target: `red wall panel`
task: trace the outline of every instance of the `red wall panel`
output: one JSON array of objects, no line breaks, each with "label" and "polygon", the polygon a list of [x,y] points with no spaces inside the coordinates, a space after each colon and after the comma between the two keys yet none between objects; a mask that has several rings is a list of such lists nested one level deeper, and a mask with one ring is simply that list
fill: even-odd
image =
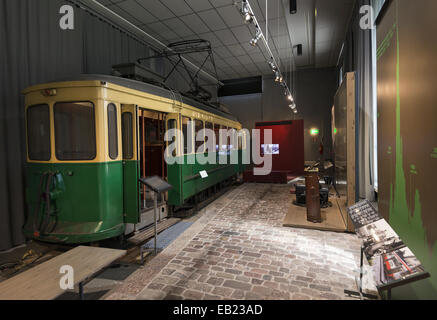
[{"label": "red wall panel", "polygon": [[261,145],[264,144],[264,136],[265,130],[272,130],[272,144],[279,144],[279,154],[272,155],[272,173],[267,176],[254,176],[252,170],[245,172],[244,179],[247,182],[270,183],[287,183],[287,179],[289,175],[296,176],[301,176],[304,172],[304,120],[297,120],[293,121],[285,121],[263,122],[256,123],[255,128],[261,130]]},{"label": "red wall panel", "polygon": [[279,155],[273,155],[272,171],[284,171],[288,173],[298,175],[303,174],[304,170],[304,120],[295,120],[292,121],[262,122],[256,123],[256,129],[261,129],[261,142],[264,143],[264,130],[271,129],[273,135],[272,144],[279,144]]}]

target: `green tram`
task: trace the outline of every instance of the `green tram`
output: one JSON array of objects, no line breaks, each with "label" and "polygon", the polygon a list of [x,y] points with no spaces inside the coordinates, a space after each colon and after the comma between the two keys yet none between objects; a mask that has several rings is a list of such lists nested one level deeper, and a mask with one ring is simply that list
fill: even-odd
[{"label": "green tram", "polygon": [[[245,146],[245,138],[239,137],[238,145],[234,146],[227,142],[226,157],[235,152],[240,154],[238,164],[210,164],[202,165],[197,162],[195,152],[203,143],[193,142],[192,150],[188,150],[188,129],[192,128],[192,138],[203,128],[213,129],[218,140],[219,129],[232,129],[241,130],[241,124],[229,113],[212,105],[201,103],[183,96],[176,92],[142,82],[116,77],[100,75],[84,75],[71,80],[33,86],[25,90],[25,111],[27,138],[27,168],[26,199],[28,212],[24,233],[29,238],[47,242],[70,244],[88,243],[129,235],[153,223],[153,194],[138,182],[140,177],[159,176],[167,180],[174,188],[159,200],[160,219],[165,218],[179,209],[189,207],[217,190],[222,184],[238,177],[244,170],[241,154]],[[166,165],[164,154],[169,142],[164,139],[166,129],[176,128],[185,134],[176,136],[176,157],[183,157],[183,164]],[[208,178],[201,178],[200,171],[208,172]],[[194,121],[195,126],[188,126],[189,121]],[[221,154],[217,147],[217,157]]]}]

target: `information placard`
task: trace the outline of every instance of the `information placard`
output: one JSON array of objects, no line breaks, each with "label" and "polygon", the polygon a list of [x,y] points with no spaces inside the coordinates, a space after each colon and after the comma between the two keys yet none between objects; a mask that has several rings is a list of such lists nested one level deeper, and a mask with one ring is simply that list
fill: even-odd
[{"label": "information placard", "polygon": [[385,219],[381,216],[368,200],[364,200],[348,208],[348,213],[355,227],[357,235],[363,242],[361,253],[363,258],[364,254],[371,265],[378,290],[390,290],[395,287],[426,278],[430,276],[425,270],[421,263],[413,253],[406,245]]}]

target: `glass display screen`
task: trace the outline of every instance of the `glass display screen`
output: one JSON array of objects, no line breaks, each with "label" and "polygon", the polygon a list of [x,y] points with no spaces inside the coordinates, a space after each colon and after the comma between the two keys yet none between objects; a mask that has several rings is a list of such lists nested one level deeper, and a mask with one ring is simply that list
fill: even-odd
[{"label": "glass display screen", "polygon": [[262,148],[262,153],[265,154],[279,155],[280,153],[280,148],[279,144],[264,144],[260,147]]}]

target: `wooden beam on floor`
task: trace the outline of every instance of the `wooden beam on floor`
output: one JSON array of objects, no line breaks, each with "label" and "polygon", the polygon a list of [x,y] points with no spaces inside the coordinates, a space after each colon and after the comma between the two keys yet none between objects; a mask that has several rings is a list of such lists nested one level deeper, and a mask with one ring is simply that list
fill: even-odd
[{"label": "wooden beam on floor", "polygon": [[[127,240],[129,244],[137,245],[141,245],[142,244],[148,240],[153,238],[154,236],[154,228],[155,227],[151,226],[132,237]],[[159,233],[165,230],[182,220],[178,218],[170,218],[164,220],[160,222],[158,222],[157,231]]]}]

